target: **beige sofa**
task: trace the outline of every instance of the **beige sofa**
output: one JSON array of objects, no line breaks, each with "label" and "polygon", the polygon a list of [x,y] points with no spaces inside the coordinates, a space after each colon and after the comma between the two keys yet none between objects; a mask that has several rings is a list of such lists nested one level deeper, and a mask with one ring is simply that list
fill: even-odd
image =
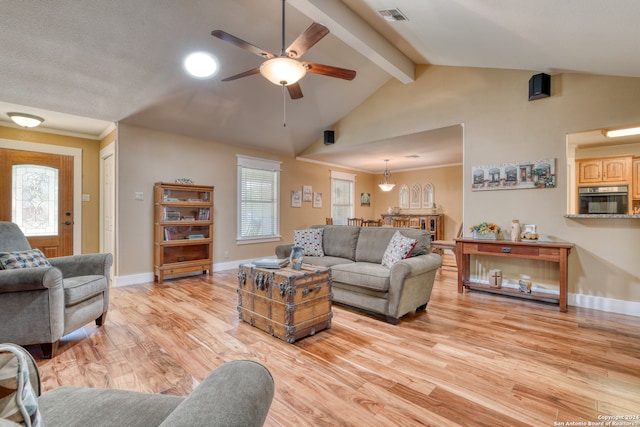
[{"label": "beige sofa", "polygon": [[[358,308],[384,317],[388,323],[397,324],[402,316],[414,310],[424,310],[429,302],[436,272],[441,265],[443,259],[437,254],[431,253],[430,248],[431,237],[429,231],[405,228],[375,227],[361,227],[341,225],[318,225],[311,228],[323,228],[322,243],[324,256],[305,256],[303,263],[332,268],[333,302]],[[381,264],[386,248],[397,230],[406,237],[417,239],[416,245],[409,258],[397,262],[390,268]],[[291,251],[292,244],[276,246],[276,255],[279,259],[288,257]]]}]

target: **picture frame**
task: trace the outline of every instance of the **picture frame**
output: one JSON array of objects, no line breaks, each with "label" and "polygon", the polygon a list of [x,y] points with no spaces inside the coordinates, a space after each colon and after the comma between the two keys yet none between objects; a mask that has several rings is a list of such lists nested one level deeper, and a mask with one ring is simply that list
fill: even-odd
[{"label": "picture frame", "polygon": [[297,208],[302,207],[302,192],[299,190],[292,190],[291,193],[291,207],[295,207]]},{"label": "picture frame", "polygon": [[322,193],[320,192],[314,192],[313,195],[313,208],[321,208],[322,206]]},{"label": "picture frame", "polygon": [[361,206],[368,207],[369,207],[371,202],[371,198],[370,193],[361,193],[360,198],[360,202]]},{"label": "picture frame", "polygon": [[510,190],[517,189],[529,189],[552,188],[556,187],[555,157],[538,160],[532,160],[477,166],[472,166],[472,174],[471,187],[472,191]]},{"label": "picture frame", "polygon": [[302,201],[305,202],[312,202],[313,197],[312,192],[312,186],[304,185],[302,187]]}]

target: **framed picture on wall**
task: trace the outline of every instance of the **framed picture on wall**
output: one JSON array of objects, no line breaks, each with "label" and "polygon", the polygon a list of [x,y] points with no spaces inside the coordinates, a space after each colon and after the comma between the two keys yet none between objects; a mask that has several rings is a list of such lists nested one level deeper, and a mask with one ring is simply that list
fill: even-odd
[{"label": "framed picture on wall", "polygon": [[321,208],[322,206],[322,193],[320,192],[314,192],[313,195],[313,208]]},{"label": "framed picture on wall", "polygon": [[305,202],[311,202],[312,200],[312,188],[311,186],[303,185],[302,188],[302,201]]},{"label": "framed picture on wall", "polygon": [[291,207],[302,207],[302,192],[299,190],[292,190],[291,193]]},{"label": "framed picture on wall", "polygon": [[361,206],[365,206],[366,207],[370,206],[370,193],[361,193],[360,200]]}]

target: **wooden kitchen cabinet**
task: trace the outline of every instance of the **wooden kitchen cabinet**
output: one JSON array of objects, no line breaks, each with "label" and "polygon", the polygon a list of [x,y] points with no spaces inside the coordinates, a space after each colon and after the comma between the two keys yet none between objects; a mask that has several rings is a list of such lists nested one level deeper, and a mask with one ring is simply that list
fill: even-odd
[{"label": "wooden kitchen cabinet", "polygon": [[617,183],[624,184],[629,184],[631,180],[632,160],[632,156],[619,156],[615,157],[582,159],[576,161],[577,165],[577,171],[578,175],[577,180],[579,186],[599,184],[613,184]]},{"label": "wooden kitchen cabinet", "polygon": [[633,161],[632,186],[632,199],[636,199],[640,200],[640,158],[634,158]]}]

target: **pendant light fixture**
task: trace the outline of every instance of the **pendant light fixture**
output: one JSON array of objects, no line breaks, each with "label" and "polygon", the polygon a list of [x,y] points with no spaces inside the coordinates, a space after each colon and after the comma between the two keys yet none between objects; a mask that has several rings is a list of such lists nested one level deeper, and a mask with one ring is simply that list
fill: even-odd
[{"label": "pendant light fixture", "polygon": [[389,160],[385,159],[386,164],[385,167],[384,176],[384,180],[383,182],[379,184],[379,187],[382,191],[387,192],[391,191],[395,186],[395,183],[390,182],[389,180],[390,176],[390,172],[388,168],[388,164]]}]

